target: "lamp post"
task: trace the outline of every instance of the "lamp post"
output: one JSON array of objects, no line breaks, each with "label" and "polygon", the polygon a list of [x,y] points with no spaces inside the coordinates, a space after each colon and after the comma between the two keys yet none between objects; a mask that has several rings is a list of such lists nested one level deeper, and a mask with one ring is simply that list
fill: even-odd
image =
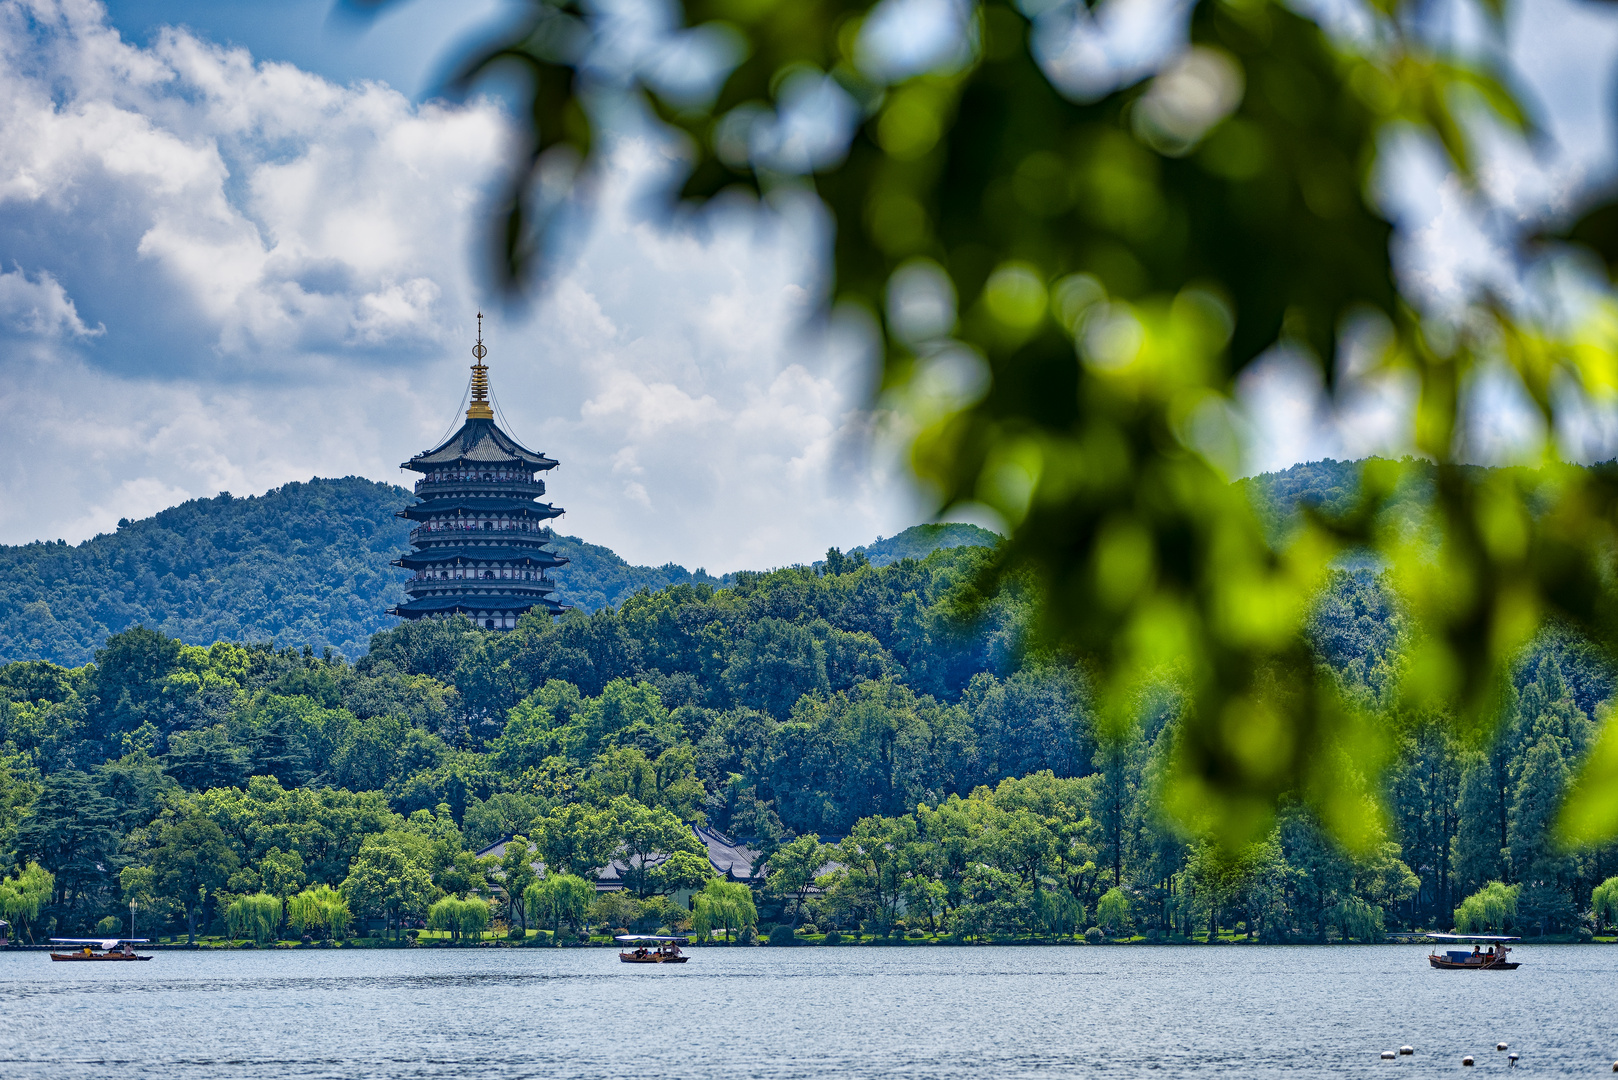
[{"label": "lamp post", "polygon": [[132,940],[135,936],[135,916],[137,904],[135,900],[129,900],[130,924],[130,929],[129,936]]}]

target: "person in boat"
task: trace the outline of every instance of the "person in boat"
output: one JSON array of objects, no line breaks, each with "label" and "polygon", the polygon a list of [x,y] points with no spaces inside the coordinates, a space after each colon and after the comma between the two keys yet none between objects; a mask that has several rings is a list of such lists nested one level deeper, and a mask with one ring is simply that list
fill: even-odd
[{"label": "person in boat", "polygon": [[1481,947],[1475,944],[1474,946],[1473,959],[1480,962],[1482,961]]}]

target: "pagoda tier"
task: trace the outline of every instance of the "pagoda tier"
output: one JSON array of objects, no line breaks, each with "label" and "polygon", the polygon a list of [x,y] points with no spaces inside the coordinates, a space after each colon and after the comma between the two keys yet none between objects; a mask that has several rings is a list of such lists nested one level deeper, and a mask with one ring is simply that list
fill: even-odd
[{"label": "pagoda tier", "polygon": [[486,629],[511,629],[525,611],[538,608],[553,615],[567,609],[553,597],[555,585],[545,571],[569,562],[546,547],[553,537],[545,523],[564,511],[536,500],[546,492],[539,474],[556,467],[557,461],[523,447],[495,424],[487,393],[487,376],[480,330],[474,356],[472,401],[465,424],[443,444],[414,457],[400,467],[423,474],[414,487],[418,501],[396,515],[418,523],[409,536],[413,549],[392,564],[415,572],[404,584],[409,600],[388,612],[405,619],[464,614]]}]

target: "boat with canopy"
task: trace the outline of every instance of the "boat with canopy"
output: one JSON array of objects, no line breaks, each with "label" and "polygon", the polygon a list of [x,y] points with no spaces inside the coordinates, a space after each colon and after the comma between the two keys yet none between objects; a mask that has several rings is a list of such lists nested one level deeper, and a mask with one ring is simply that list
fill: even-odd
[{"label": "boat with canopy", "polygon": [[1504,943],[1521,941],[1519,937],[1507,936],[1430,933],[1426,936],[1436,944],[1447,945],[1473,945],[1470,953],[1465,949],[1434,949],[1428,957],[1432,968],[1450,970],[1516,970],[1520,963],[1507,959],[1512,950]]},{"label": "boat with canopy", "polygon": [[619,953],[620,962],[646,964],[687,963],[689,958],[681,952],[679,945],[689,944],[689,938],[674,936],[648,935],[619,935],[614,940],[627,947]]},{"label": "boat with canopy", "polygon": [[52,961],[148,961],[152,959],[152,955],[141,955],[134,952],[133,945],[148,943],[150,939],[94,939],[50,938],[51,943],[55,945],[77,946],[72,952],[59,952],[53,951],[49,954]]}]

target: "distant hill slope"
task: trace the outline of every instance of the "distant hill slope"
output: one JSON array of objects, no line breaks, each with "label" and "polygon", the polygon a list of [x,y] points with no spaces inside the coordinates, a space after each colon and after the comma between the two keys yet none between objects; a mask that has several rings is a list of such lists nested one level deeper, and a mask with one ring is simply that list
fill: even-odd
[{"label": "distant hill slope", "polygon": [[330,646],[352,656],[363,652],[369,635],[395,622],[383,610],[402,598],[401,573],[387,564],[404,548],[409,523],[392,517],[411,497],[398,487],[352,477],[288,484],[258,497],[195,499],[74,546],[48,542],[0,548],[0,660],[47,659],[66,664],[84,663],[106,636],[140,623],[189,642],[273,638],[281,642]]},{"label": "distant hill slope", "polygon": [[923,559],[934,550],[964,546],[996,547],[1002,539],[997,533],[974,525],[958,523],[916,525],[901,533],[854,550],[864,552],[873,565],[884,566],[908,558]]},{"label": "distant hill slope", "polygon": [[657,590],[673,584],[688,583],[707,584],[719,587],[729,584],[734,575],[715,577],[700,570],[694,573],[672,562],[658,567],[633,566],[607,547],[588,543],[577,537],[556,536],[552,543],[552,548],[570,560],[570,564],[551,572],[557,583],[557,596],[566,604],[592,612],[606,606],[616,606],[642,588]]},{"label": "distant hill slope", "polygon": [[[409,522],[393,517],[412,497],[397,486],[350,477],[288,484],[258,497],[195,499],[74,546],[52,541],[0,547],[0,663],[35,658],[73,665],[87,662],[107,636],[140,623],[191,643],[272,639],[283,644],[330,647],[352,658],[364,653],[371,634],[396,624],[385,611],[403,598],[403,572],[389,564],[408,547]],[[641,588],[656,590],[675,583],[707,583],[721,588],[732,580],[670,564],[658,567],[632,566],[610,549],[569,536],[556,536],[553,547],[571,563],[555,572],[560,600],[589,612],[618,604]],[[878,566],[962,545],[994,546],[1001,539],[989,530],[966,524],[919,525],[860,549]]]},{"label": "distant hill slope", "polygon": [[[273,639],[284,644],[329,646],[353,658],[365,652],[370,635],[397,623],[384,611],[403,598],[403,573],[389,563],[408,547],[409,523],[392,516],[412,498],[400,487],[352,477],[292,483],[257,497],[196,499],[71,547],[54,541],[0,547],[0,662],[40,658],[74,666],[88,660],[108,635],[141,623],[188,642]],[[726,580],[672,566],[633,567],[609,549],[558,535],[553,546],[572,561],[556,573],[561,600],[589,611],[620,602],[640,588],[695,581],[721,585]]]}]

